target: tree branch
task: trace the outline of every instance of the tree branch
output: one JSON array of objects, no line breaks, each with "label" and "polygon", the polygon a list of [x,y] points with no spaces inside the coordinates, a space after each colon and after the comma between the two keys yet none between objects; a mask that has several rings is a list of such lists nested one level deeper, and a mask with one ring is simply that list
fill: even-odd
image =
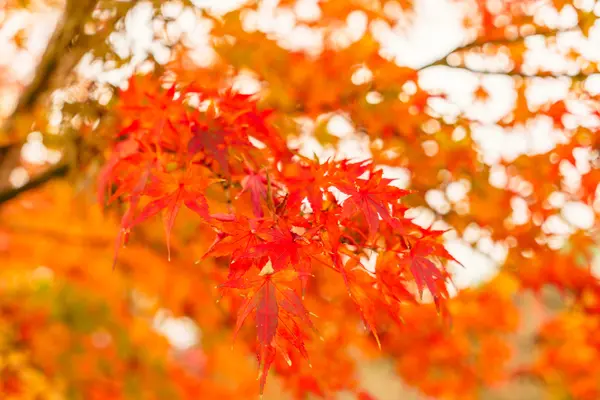
[{"label": "tree branch", "polygon": [[67,176],[66,175],[69,169],[67,164],[61,164],[46,171],[36,176],[24,185],[20,187],[5,191],[0,193],[0,204],[10,200],[29,190],[34,189],[55,178]]},{"label": "tree branch", "polygon": [[[89,21],[93,12],[102,0],[67,0],[62,18],[57,24],[56,28],[36,69],[34,78],[24,90],[14,111],[0,126],[0,138],[7,139],[7,143],[0,144],[0,161],[4,160],[14,151],[18,152],[23,143],[23,139],[19,134],[20,129],[31,129],[27,124],[35,120],[31,117],[39,107],[47,103],[53,91],[58,88],[64,87],[73,70],[81,60],[82,56],[92,49],[96,43],[102,43],[114,29],[117,20],[123,17],[136,4],[138,0],[131,0],[114,5],[116,13],[102,25],[94,35],[86,35],[84,31],[85,24]],[[25,191],[36,187],[52,179],[66,175],[68,167],[62,163],[41,174],[22,187],[12,190],[0,191],[0,204],[13,198]],[[0,188],[7,178],[0,175]],[[10,165],[3,168],[9,172],[14,167]]]},{"label": "tree branch", "polygon": [[68,0],[65,9],[63,16],[59,22],[38,65],[33,79],[26,88],[21,96],[13,113],[4,123],[1,130],[15,141],[15,128],[19,126],[19,121],[32,113],[37,105],[47,100],[53,88],[58,87],[79,61],[84,52],[74,51],[75,44],[84,34],[84,26],[87,19],[96,6],[99,0]]},{"label": "tree branch", "polygon": [[547,72],[543,72],[534,74],[530,74],[514,71],[493,71],[480,69],[476,69],[465,66],[457,66],[445,64],[440,64],[440,66],[453,69],[467,71],[475,74],[497,76],[506,76],[517,77],[525,79],[540,78],[551,78],[553,79],[568,78],[574,81],[582,81],[591,76],[598,74],[598,72],[590,73],[581,73],[575,74],[559,73],[555,74]]},{"label": "tree branch", "polygon": [[[519,43],[530,37],[537,36],[542,36],[547,38],[554,37],[562,33],[575,32],[580,31],[579,26],[577,25],[570,28],[554,30],[549,29],[539,30],[534,33],[520,36],[513,38],[502,38],[487,40],[481,37],[467,44],[457,47],[435,60],[417,69],[419,71],[421,71],[434,66],[444,66],[452,68],[460,68],[472,71],[465,67],[456,66],[448,64],[447,59],[450,55],[471,50],[487,45],[511,45]],[[514,72],[513,75],[521,75],[527,77],[529,76]],[[494,73],[496,74],[509,75],[509,73]],[[483,71],[473,71],[471,72],[487,73]]]}]

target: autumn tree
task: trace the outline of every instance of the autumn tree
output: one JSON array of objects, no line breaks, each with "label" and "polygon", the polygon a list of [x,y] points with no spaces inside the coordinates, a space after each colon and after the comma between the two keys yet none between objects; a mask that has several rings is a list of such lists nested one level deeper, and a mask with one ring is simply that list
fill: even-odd
[{"label": "autumn tree", "polygon": [[[600,323],[600,286],[594,266],[598,243],[600,115],[596,21],[600,3],[593,0],[311,0],[249,1],[5,0],[0,3],[0,260],[0,394],[8,399],[240,399],[263,395],[270,398],[438,398],[443,399],[600,398],[600,345],[596,333]],[[368,378],[382,366],[389,368],[384,377]]]}]

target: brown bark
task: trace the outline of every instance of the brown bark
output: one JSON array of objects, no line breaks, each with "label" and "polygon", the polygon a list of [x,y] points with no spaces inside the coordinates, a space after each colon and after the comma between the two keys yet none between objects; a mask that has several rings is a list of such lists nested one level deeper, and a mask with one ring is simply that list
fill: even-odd
[{"label": "brown bark", "polygon": [[56,28],[38,65],[33,79],[27,86],[22,94],[12,115],[6,120],[2,129],[5,135],[16,142],[20,140],[15,130],[20,126],[20,122],[28,120],[37,107],[46,104],[53,90],[61,86],[86,51],[80,44],[84,37],[83,33],[85,24],[99,0],[67,0],[64,13]]}]

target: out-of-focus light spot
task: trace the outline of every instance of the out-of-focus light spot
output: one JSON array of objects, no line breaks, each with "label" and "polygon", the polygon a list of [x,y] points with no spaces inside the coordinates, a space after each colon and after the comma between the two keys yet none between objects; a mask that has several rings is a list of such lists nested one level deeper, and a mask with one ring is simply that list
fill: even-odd
[{"label": "out-of-focus light spot", "polygon": [[259,149],[264,149],[267,147],[266,144],[260,141],[252,136],[248,136],[249,142],[255,147]]},{"label": "out-of-focus light spot", "polygon": [[448,65],[453,66],[459,66],[462,60],[461,56],[455,53],[454,54],[450,54],[447,58],[447,61]]},{"label": "out-of-focus light spot", "polygon": [[488,237],[481,237],[477,242],[476,248],[485,254],[490,254],[493,250],[494,244],[492,240]]},{"label": "out-of-focus light spot", "polygon": [[458,142],[462,140],[466,137],[466,129],[462,127],[458,127],[454,129],[452,133],[452,140],[456,142]]},{"label": "out-of-focus light spot", "polygon": [[389,185],[403,189],[407,189],[410,185],[411,178],[411,174],[409,170],[405,168],[399,167],[381,166],[383,173],[383,177],[389,179],[394,179]]},{"label": "out-of-focus light spot", "polygon": [[302,201],[301,204],[301,212],[308,214],[313,213],[313,210],[308,199],[308,198],[305,197]]},{"label": "out-of-focus light spot", "polygon": [[248,95],[258,93],[261,88],[261,82],[257,79],[251,75],[247,73],[241,73],[235,77],[232,84],[232,88],[239,93]]},{"label": "out-of-focus light spot", "polygon": [[198,8],[205,9],[211,13],[217,15],[223,15],[238,8],[245,3],[247,3],[247,0],[191,0],[191,3]]},{"label": "out-of-focus light spot", "polygon": [[375,105],[380,103],[383,101],[383,97],[380,92],[372,91],[366,95],[366,101],[370,104],[371,104]]},{"label": "out-of-focus light spot", "polygon": [[410,100],[410,96],[406,93],[402,92],[403,93],[399,93],[398,98],[401,102],[406,103]]},{"label": "out-of-focus light spot", "polygon": [[159,43],[154,42],[151,46],[151,51],[154,58],[158,63],[162,65],[167,63],[169,61],[171,54],[171,52],[169,48]]},{"label": "out-of-focus light spot", "polygon": [[576,167],[566,160],[562,160],[559,165],[559,169],[564,178],[564,183],[566,187],[573,191],[577,190],[581,185],[581,174],[577,171]]},{"label": "out-of-focus light spot", "polygon": [[174,19],[178,17],[181,13],[183,9],[183,5],[180,1],[174,0],[170,1],[167,1],[162,4],[162,14],[167,18]]},{"label": "out-of-focus light spot", "polygon": [[294,10],[298,19],[305,22],[313,22],[318,20],[321,16],[321,10],[318,5],[318,0],[298,0],[295,5]]},{"label": "out-of-focus light spot", "polygon": [[327,123],[327,130],[332,134],[339,137],[344,137],[349,135],[354,132],[354,128],[350,121],[346,118],[340,115],[333,115]]},{"label": "out-of-focus light spot", "polygon": [[9,176],[9,181],[12,186],[18,188],[24,186],[30,180],[29,174],[25,168],[21,167],[17,167],[12,170]]},{"label": "out-of-focus light spot", "polygon": [[332,186],[328,188],[328,191],[334,195],[334,197],[338,203],[343,204],[344,201],[350,197],[350,195],[348,195],[335,187]]},{"label": "out-of-focus light spot", "polygon": [[258,30],[258,15],[256,11],[250,10],[245,10],[241,15],[242,29],[246,32],[250,33],[254,32]]},{"label": "out-of-focus light spot", "polygon": [[437,154],[439,150],[439,146],[437,142],[433,140],[428,140],[424,142],[423,141],[422,146],[424,152],[428,157],[432,157],[436,155]]},{"label": "out-of-focus light spot", "polygon": [[562,214],[566,221],[577,228],[582,229],[589,229],[593,226],[594,222],[594,212],[592,208],[585,204],[580,202],[569,202],[562,208]]},{"label": "out-of-focus light spot", "polygon": [[550,206],[554,208],[559,208],[563,207],[566,201],[566,194],[562,192],[553,192],[548,196],[547,200]]},{"label": "out-of-focus light spot", "polygon": [[367,16],[364,11],[356,10],[349,13],[346,20],[347,24],[347,32],[354,42],[358,40],[365,34],[367,28],[368,20]]},{"label": "out-of-focus light spot", "polygon": [[511,205],[513,212],[511,217],[512,221],[515,225],[522,225],[529,221],[530,217],[530,212],[526,202],[523,198],[519,197],[513,197],[511,200]]},{"label": "out-of-focus light spot", "polygon": [[26,162],[30,164],[38,165],[42,165],[46,163],[48,158],[48,150],[41,141],[37,140],[28,141],[22,146],[21,151],[21,158]]},{"label": "out-of-focus light spot", "polygon": [[403,92],[409,95],[413,95],[416,94],[418,88],[415,82],[410,80],[406,82],[405,82],[402,87]]},{"label": "out-of-focus light spot", "polygon": [[375,273],[378,255],[378,253],[374,251],[372,251],[367,255],[369,256],[364,256],[360,258],[362,264],[367,271],[371,273]]},{"label": "out-of-focus light spot", "polygon": [[458,182],[452,182],[447,186],[446,191],[446,196],[451,202],[455,203],[465,198],[469,190],[469,186],[467,181],[460,181]]},{"label": "out-of-focus light spot", "polygon": [[32,131],[34,132],[30,132],[27,136],[27,141],[42,141],[43,139],[43,135],[38,131]]},{"label": "out-of-focus light spot", "polygon": [[360,66],[362,67],[357,68],[352,75],[351,79],[352,83],[356,85],[360,85],[365,84],[369,82],[373,79],[373,74],[370,69],[365,66]]},{"label": "out-of-focus light spot", "polygon": [[156,315],[154,322],[154,328],[160,333],[165,336],[173,347],[179,350],[184,350],[198,345],[200,338],[200,330],[193,320],[187,317],[177,318],[172,317],[167,310],[159,310]]},{"label": "out-of-focus light spot", "polygon": [[401,18],[403,14],[403,10],[399,3],[397,1],[391,0],[392,1],[387,1],[384,5],[383,9],[384,13],[388,18],[392,19],[396,19],[396,20]]},{"label": "out-of-focus light spot", "polygon": [[543,231],[550,234],[559,235],[565,235],[570,234],[572,230],[568,223],[565,220],[565,219],[557,215],[550,215],[542,225]]},{"label": "out-of-focus light spot", "polygon": [[49,281],[53,279],[54,278],[54,274],[53,270],[45,266],[41,265],[40,265],[32,271],[31,277],[33,281]]},{"label": "out-of-focus light spot", "polygon": [[93,346],[100,349],[108,347],[111,344],[112,340],[112,336],[105,330],[100,330],[95,332],[91,335],[91,339]]},{"label": "out-of-focus light spot", "polygon": [[279,45],[291,51],[304,51],[310,54],[319,54],[323,47],[324,38],[323,37],[323,32],[303,24],[301,24],[294,27],[294,29],[287,35],[278,41]]},{"label": "out-of-focus light spot", "polygon": [[[498,268],[498,264],[491,259],[476,251],[467,243],[462,240],[459,239],[450,241],[445,244],[447,249],[465,268],[458,266],[453,266],[452,271],[452,279],[457,289],[475,286],[491,279],[497,274]],[[452,295],[456,295],[455,290],[449,290]]]},{"label": "out-of-focus light spot", "polygon": [[427,191],[425,195],[425,199],[431,208],[440,214],[445,214],[449,212],[451,208],[449,203],[448,203],[444,194],[441,190],[434,189]]},{"label": "out-of-focus light spot", "polygon": [[422,129],[425,133],[429,134],[433,134],[437,132],[441,129],[441,126],[438,120],[432,119],[431,119],[426,122],[422,124]]},{"label": "out-of-focus light spot", "polygon": [[336,155],[338,159],[345,158],[355,161],[363,161],[373,157],[370,148],[370,138],[366,135],[356,135],[350,135],[341,139],[338,145],[338,150]]},{"label": "out-of-focus light spot", "polygon": [[474,243],[480,239],[481,235],[481,230],[479,226],[476,224],[472,223],[467,226],[463,232],[463,238],[466,242],[470,243]]},{"label": "out-of-focus light spot", "polygon": [[46,157],[47,162],[53,164],[57,164],[62,158],[62,152],[58,150],[48,150],[47,153],[47,159]]},{"label": "out-of-focus light spot", "polygon": [[277,35],[284,36],[291,34],[292,31],[296,25],[296,17],[292,10],[288,9],[279,9],[276,14],[273,23],[273,27],[274,31]]},{"label": "out-of-focus light spot", "polygon": [[411,219],[413,223],[421,227],[426,228],[430,227],[434,222],[436,218],[435,213],[431,210],[425,207],[416,207],[410,209],[405,212],[405,217]]},{"label": "out-of-focus light spot", "polygon": [[497,188],[505,188],[508,183],[508,176],[505,169],[502,165],[495,165],[491,167],[489,178],[489,183],[493,186]]}]

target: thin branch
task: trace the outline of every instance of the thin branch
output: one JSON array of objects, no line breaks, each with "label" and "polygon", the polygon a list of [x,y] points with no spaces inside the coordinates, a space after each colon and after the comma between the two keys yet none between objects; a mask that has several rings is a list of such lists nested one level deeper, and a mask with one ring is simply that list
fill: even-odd
[{"label": "thin branch", "polygon": [[598,74],[597,72],[591,73],[580,73],[576,74],[558,73],[555,74],[547,72],[543,72],[534,74],[530,74],[514,71],[493,71],[480,69],[476,69],[465,66],[457,66],[445,64],[438,64],[438,65],[453,69],[467,71],[476,74],[494,76],[508,76],[526,79],[539,78],[545,78],[554,79],[567,78],[576,81],[582,81],[594,75]]},{"label": "thin branch", "polygon": [[[427,64],[422,66],[417,69],[419,71],[435,66],[444,66],[452,68],[461,68],[466,69],[468,68],[449,65],[447,59],[450,55],[461,52],[465,52],[471,50],[479,48],[485,45],[511,45],[519,43],[530,37],[541,36],[548,38],[557,36],[563,33],[576,32],[580,31],[579,26],[575,26],[567,29],[549,30],[539,30],[534,33],[520,36],[513,38],[502,38],[487,40],[481,37],[467,44],[457,47],[435,60]],[[503,75],[507,75],[507,73],[502,73]]]},{"label": "thin branch", "polygon": [[3,203],[13,199],[25,192],[36,188],[53,179],[66,176],[69,169],[67,164],[63,164],[52,168],[37,176],[32,179],[23,186],[2,192],[0,192],[0,205]]},{"label": "thin branch", "polygon": [[4,122],[1,131],[14,137],[14,130],[18,125],[18,121],[25,118],[35,109],[36,105],[46,100],[54,87],[58,87],[79,61],[83,53],[75,50],[75,43],[84,36],[84,25],[99,0],[68,0],[63,15],[56,28],[37,67],[33,80],[29,83],[20,97],[17,105],[11,116]]}]

